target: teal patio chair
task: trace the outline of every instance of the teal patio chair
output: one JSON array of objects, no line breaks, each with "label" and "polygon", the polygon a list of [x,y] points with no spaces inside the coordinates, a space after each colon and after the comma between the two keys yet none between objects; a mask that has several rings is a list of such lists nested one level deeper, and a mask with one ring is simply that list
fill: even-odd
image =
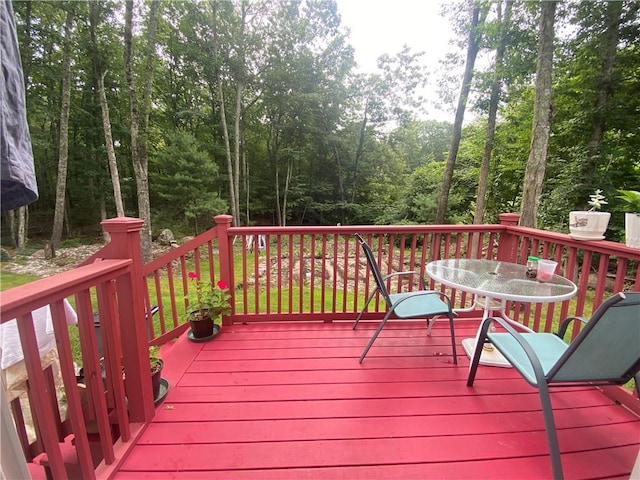
[{"label": "teal patio chair", "polygon": [[[382,321],[375,332],[359,359],[360,364],[362,362],[389,318],[410,319],[423,318],[427,320],[427,331],[430,332],[430,324],[437,316],[447,316],[449,320],[454,363],[457,364],[456,346],[453,319],[455,315],[451,307],[451,302],[447,295],[441,292],[432,290],[426,290],[426,283],[424,277],[418,272],[410,271],[396,272],[383,276],[374,257],[373,252],[362,236],[356,233],[355,237],[363,248],[369,266],[374,278],[376,287],[369,297],[362,310],[356,319],[353,328],[355,330],[361,318],[368,308],[369,304],[378,292],[385,299],[387,310]],[[401,276],[414,276],[419,276],[421,290],[402,293],[389,293],[386,287],[386,281],[392,277]]]},{"label": "teal patio chair", "polygon": [[[482,324],[468,374],[467,386],[473,386],[484,342],[490,342],[498,349],[527,382],[538,389],[541,402],[554,479],[562,479],[563,475],[555,424],[548,387],[562,386],[607,385],[621,385],[634,378],[637,392],[640,396],[640,292],[621,292],[603,302],[588,321],[580,317],[570,317],[562,322],[557,335],[550,333],[519,333],[508,323],[501,318],[487,318]],[[575,319],[585,323],[584,327],[569,345],[563,340],[567,327]],[[499,323],[507,332],[493,332],[489,329],[494,322]]]}]

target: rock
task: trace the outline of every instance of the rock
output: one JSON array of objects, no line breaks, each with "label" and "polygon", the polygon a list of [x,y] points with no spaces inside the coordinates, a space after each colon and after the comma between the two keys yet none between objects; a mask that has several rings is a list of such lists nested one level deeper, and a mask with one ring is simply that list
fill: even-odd
[{"label": "rock", "polygon": [[47,259],[51,259],[55,257],[55,251],[51,242],[49,241],[45,241],[43,251],[44,249],[44,258]]},{"label": "rock", "polygon": [[158,238],[158,242],[159,244],[167,246],[171,246],[177,243],[175,239],[174,235],[171,230],[167,229],[163,229]]}]

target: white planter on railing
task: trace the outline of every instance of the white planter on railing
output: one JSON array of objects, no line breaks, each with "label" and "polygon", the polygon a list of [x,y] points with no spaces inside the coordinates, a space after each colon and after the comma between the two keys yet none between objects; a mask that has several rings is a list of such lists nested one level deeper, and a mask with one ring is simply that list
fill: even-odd
[{"label": "white planter on railing", "polygon": [[627,246],[634,248],[640,248],[640,213],[625,213],[625,242]]},{"label": "white planter on railing", "polygon": [[570,236],[575,239],[580,240],[600,240],[604,239],[604,234],[608,226],[611,214],[608,212],[584,211],[571,211],[569,218]]}]

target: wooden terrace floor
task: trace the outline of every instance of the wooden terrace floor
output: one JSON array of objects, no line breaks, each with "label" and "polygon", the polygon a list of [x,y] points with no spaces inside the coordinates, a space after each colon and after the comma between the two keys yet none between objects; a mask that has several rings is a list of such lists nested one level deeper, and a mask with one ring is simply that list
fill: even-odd
[{"label": "wooden terrace floor", "polygon": [[[453,365],[446,321],[437,323],[430,338],[425,335],[424,323],[389,322],[361,366],[357,360],[376,325],[363,323],[355,332],[346,323],[237,325],[225,328],[217,338],[206,343],[192,343],[183,336],[164,353],[165,367],[163,375],[170,383],[169,392],[153,420],[115,474],[116,480],[155,479],[374,479],[488,478],[531,479],[551,478],[551,469],[538,394],[512,369],[481,366],[473,389],[465,386],[469,362],[460,346],[461,339],[475,335],[478,321],[456,321],[459,366]],[[640,447],[640,419],[594,388],[555,389],[552,397],[566,479],[629,478]]]}]

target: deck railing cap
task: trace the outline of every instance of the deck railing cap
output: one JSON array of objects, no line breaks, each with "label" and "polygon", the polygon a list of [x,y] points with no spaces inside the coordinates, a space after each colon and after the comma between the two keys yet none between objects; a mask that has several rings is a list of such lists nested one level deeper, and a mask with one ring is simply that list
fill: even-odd
[{"label": "deck railing cap", "polygon": [[144,220],[136,218],[128,217],[117,217],[102,221],[101,224],[105,231],[112,233],[119,232],[128,232],[137,231],[141,230],[144,224]]},{"label": "deck railing cap", "polygon": [[517,225],[518,222],[520,218],[520,215],[515,213],[503,213],[499,214],[500,223],[503,224],[510,224]]},{"label": "deck railing cap", "polygon": [[232,223],[233,217],[230,215],[225,214],[221,214],[214,217],[216,224],[230,224]]}]

